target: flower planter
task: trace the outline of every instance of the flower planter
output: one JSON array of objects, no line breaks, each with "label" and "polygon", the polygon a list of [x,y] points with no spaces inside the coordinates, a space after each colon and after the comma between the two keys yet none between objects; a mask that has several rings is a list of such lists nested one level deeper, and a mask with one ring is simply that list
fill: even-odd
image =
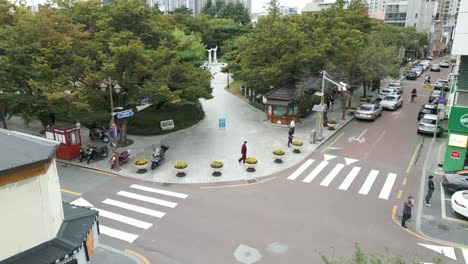
[{"label": "flower planter", "polygon": [[134,164],[135,168],[137,168],[139,170],[146,170],[148,166],[149,163],[145,163],[147,164],[139,164],[141,165]]},{"label": "flower planter", "polygon": [[355,115],[353,114],[355,113],[357,109],[349,109],[345,110],[351,115]]},{"label": "flower planter", "polygon": [[187,168],[176,168],[177,174],[177,176],[181,177],[186,175]]},{"label": "flower planter", "polygon": [[222,167],[220,168],[213,168],[212,166],[212,176],[213,176],[217,177],[222,175]]},{"label": "flower planter", "polygon": [[295,153],[300,153],[301,151],[302,145],[298,146],[300,145],[292,145],[293,148]]},{"label": "flower planter", "polygon": [[279,155],[273,154],[274,161],[277,163],[282,163],[283,161],[283,159],[284,155]]},{"label": "flower planter", "polygon": [[333,128],[335,128],[337,124],[335,123],[327,123],[328,127]]},{"label": "flower planter", "polygon": [[251,172],[255,171],[255,168],[257,164],[255,163],[256,164],[250,163],[246,163],[247,169],[247,171]]}]

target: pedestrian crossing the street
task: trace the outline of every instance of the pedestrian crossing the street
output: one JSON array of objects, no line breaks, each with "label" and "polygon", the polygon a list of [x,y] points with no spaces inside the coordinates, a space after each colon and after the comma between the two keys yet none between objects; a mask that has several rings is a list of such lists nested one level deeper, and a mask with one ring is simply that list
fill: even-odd
[{"label": "pedestrian crossing the street", "polygon": [[94,205],[82,198],[80,198],[70,203],[77,206],[83,206],[88,207],[99,212],[99,217],[100,221],[99,228],[101,234],[130,243],[133,243],[139,236],[143,232],[153,226],[154,222],[159,220],[166,216],[169,211],[175,209],[179,202],[188,197],[186,194],[134,184],[124,190],[120,190],[110,197],[107,197]]},{"label": "pedestrian crossing the street", "polygon": [[379,170],[375,168],[369,169],[362,165],[358,164],[359,160],[343,157],[339,157],[336,163],[330,161],[338,156],[324,155],[324,160],[318,160],[314,157],[307,160],[300,166],[293,173],[287,177],[288,180],[311,184],[318,183],[323,187],[336,187],[342,191],[349,191],[357,189],[358,194],[365,196],[377,192],[379,199],[388,200],[391,194],[396,181],[398,177],[398,174],[385,170]]}]

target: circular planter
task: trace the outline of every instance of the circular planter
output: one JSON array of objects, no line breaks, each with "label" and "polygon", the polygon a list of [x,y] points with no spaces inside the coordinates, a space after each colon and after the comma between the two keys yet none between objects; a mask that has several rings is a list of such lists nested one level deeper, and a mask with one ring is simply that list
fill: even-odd
[{"label": "circular planter", "polygon": [[328,127],[333,128],[337,127],[336,126],[336,123],[332,124],[333,123],[327,123]]},{"label": "circular planter", "polygon": [[187,167],[185,168],[175,168],[177,172],[177,175],[175,176],[182,177],[186,176]]},{"label": "circular planter", "polygon": [[292,145],[292,146],[294,150],[293,152],[298,153],[302,152],[301,151],[302,145],[300,146],[296,145]]},{"label": "circular planter", "polygon": [[147,164],[140,165],[134,164],[135,167],[139,170],[143,170],[147,169],[149,163],[145,163]]},{"label": "circular planter", "polygon": [[221,176],[222,174],[222,167],[220,168],[215,168],[211,167],[212,169],[212,176],[216,176],[214,177]]},{"label": "circular planter", "polygon": [[247,171],[252,172],[256,171],[255,170],[255,168],[257,164],[255,163],[256,164],[250,163],[246,163],[247,169]]},{"label": "circular planter", "polygon": [[354,114],[356,111],[356,109],[349,109],[345,110],[351,115],[355,115]]},{"label": "circular planter", "polygon": [[281,163],[283,162],[282,158],[283,160],[284,155],[279,155],[273,154],[273,156],[275,163]]}]

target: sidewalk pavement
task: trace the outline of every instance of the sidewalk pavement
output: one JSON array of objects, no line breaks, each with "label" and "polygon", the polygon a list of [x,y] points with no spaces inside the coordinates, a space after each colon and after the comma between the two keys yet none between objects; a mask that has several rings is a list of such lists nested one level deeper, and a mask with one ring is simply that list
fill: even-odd
[{"label": "sidewalk pavement", "polygon": [[[200,100],[206,115],[199,123],[189,128],[164,135],[156,136],[144,136],[128,135],[135,143],[125,148],[119,148],[119,152],[127,149],[131,150],[131,160],[126,164],[122,166],[118,174],[125,176],[151,181],[169,183],[207,183],[246,180],[269,175],[293,166],[300,162],[343,126],[353,118],[347,114],[345,120],[341,120],[341,101],[338,97],[335,101],[334,110],[328,112],[328,118],[338,121],[336,130],[323,129],[323,140],[314,144],[309,143],[311,130],[316,129],[316,117],[315,113],[297,123],[293,140],[301,140],[304,144],[300,154],[293,153],[292,148],[287,147],[288,133],[288,128],[272,125],[268,122],[265,113],[257,109],[225,90],[227,77],[225,73],[220,72],[220,66],[212,66],[211,71],[213,75],[212,85],[214,98],[209,100]],[[153,149],[163,143],[169,145],[170,149],[166,153],[166,161],[159,167],[154,170],[148,169],[147,173],[138,173],[133,164],[134,159],[143,157],[150,158]],[[8,121],[9,129],[15,130],[37,135],[41,129],[40,122],[32,122],[27,129],[17,116]],[[247,157],[255,157],[258,161],[255,172],[247,172],[245,164],[239,164],[241,145],[247,140]],[[112,173],[108,159],[101,160],[90,164],[79,163],[78,159],[66,162]],[[187,173],[186,177],[177,177],[173,166],[176,161],[184,161],[188,163]],[[209,165],[214,160],[223,161],[222,176],[218,177],[212,176],[212,170]],[[278,148],[286,152],[282,163],[278,164],[273,161],[272,150]],[[82,126],[81,130],[83,147],[89,143],[96,145],[105,144],[97,141],[90,142],[87,129]],[[226,118],[226,129],[218,129],[218,119],[222,117]],[[353,106],[359,106],[358,100],[363,91],[356,91]],[[368,94],[373,95],[369,90]]]},{"label": "sidewalk pavement", "polygon": [[100,244],[94,252],[94,254],[91,264],[111,264],[109,263],[116,264],[143,264],[143,261],[134,256],[122,251]]}]

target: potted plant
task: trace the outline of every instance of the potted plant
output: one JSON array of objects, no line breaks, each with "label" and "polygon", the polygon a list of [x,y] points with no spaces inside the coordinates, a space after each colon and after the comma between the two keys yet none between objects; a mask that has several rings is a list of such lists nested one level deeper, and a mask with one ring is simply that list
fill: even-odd
[{"label": "potted plant", "polygon": [[334,120],[329,119],[327,122],[328,127],[332,129],[334,129],[336,126],[337,122],[338,121]]},{"label": "potted plant", "polygon": [[370,102],[370,99],[366,97],[362,97],[364,98],[360,98],[359,101],[362,103],[366,103]]},{"label": "potted plant", "polygon": [[349,114],[354,114],[356,112],[357,108],[352,106],[351,106],[346,109]]},{"label": "potted plant", "polygon": [[149,160],[145,158],[139,158],[135,159],[134,165],[139,171],[142,170],[146,170],[147,167],[149,163]]},{"label": "potted plant", "polygon": [[256,158],[251,157],[247,157],[245,161],[247,165],[247,171],[255,171],[255,169],[257,162],[258,162]]},{"label": "potted plant", "polygon": [[285,152],[283,150],[279,149],[274,149],[273,152],[274,161],[277,163],[282,163],[282,159],[285,154]]},{"label": "potted plant", "polygon": [[299,140],[294,140],[292,143],[293,148],[295,153],[300,153],[300,150],[303,145],[303,142]]},{"label": "potted plant", "polygon": [[185,162],[181,161],[177,161],[174,165],[174,167],[176,170],[178,174],[183,174],[184,176],[186,172],[186,168],[188,167],[188,164]]},{"label": "potted plant", "polygon": [[211,167],[213,172],[212,173],[213,176],[220,176],[222,174],[222,170],[223,164],[221,161],[213,161],[210,163],[210,167]]}]

